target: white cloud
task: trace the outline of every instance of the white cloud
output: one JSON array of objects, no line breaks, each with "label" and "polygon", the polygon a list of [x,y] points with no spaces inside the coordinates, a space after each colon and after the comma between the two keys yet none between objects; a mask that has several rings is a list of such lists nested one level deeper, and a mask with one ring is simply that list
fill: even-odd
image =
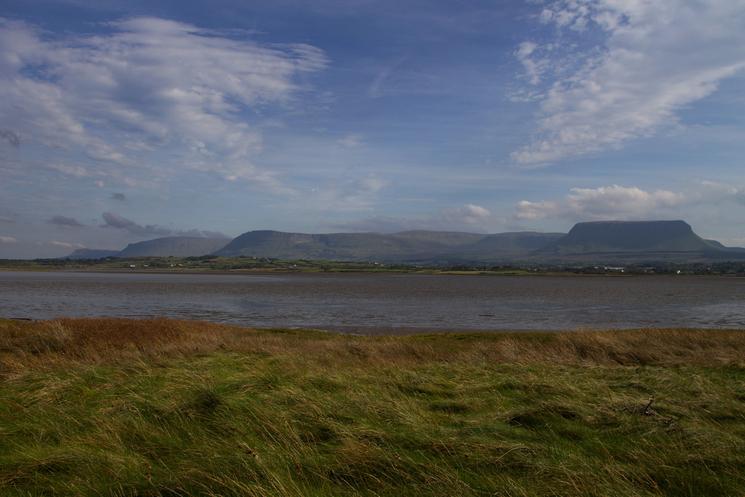
[{"label": "white cloud", "polygon": [[314,189],[308,199],[308,207],[325,211],[345,211],[370,210],[376,202],[381,191],[385,189],[389,184],[387,180],[375,175],[370,175],[358,178],[351,178],[318,188]]},{"label": "white cloud", "polygon": [[549,62],[547,58],[538,58],[534,57],[534,54],[539,47],[536,43],[529,41],[521,43],[515,53],[516,58],[520,61],[525,71],[527,78],[532,85],[536,85],[540,83],[543,72],[546,70]]},{"label": "white cloud", "polygon": [[700,204],[705,204],[720,203],[724,200],[731,200],[740,205],[745,205],[745,187],[737,187],[730,184],[724,184],[719,182],[706,180],[700,182],[695,191],[689,195],[691,203]]},{"label": "white cloud", "polygon": [[[629,140],[652,135],[662,128],[678,123],[677,112],[682,108],[715,92],[720,81],[745,69],[745,0],[559,0],[550,3],[540,14],[541,22],[553,24],[562,38],[562,31],[588,32],[605,38],[605,44],[574,55],[574,68],[566,74],[567,61],[557,55],[554,83],[543,94],[537,135],[533,141],[511,155],[516,162],[528,165],[543,164],[619,147]],[[529,42],[519,46],[516,55],[523,65],[531,82],[538,83],[547,67],[537,65],[533,57],[538,46]]]},{"label": "white cloud", "polygon": [[535,220],[555,216],[559,211],[559,206],[558,202],[546,201],[535,202],[531,201],[523,200],[517,203],[515,217],[522,220]]},{"label": "white cloud", "polygon": [[369,86],[367,93],[370,98],[378,98],[386,94],[385,87],[391,77],[405,61],[406,57],[401,57],[393,63],[382,68],[377,74]]},{"label": "white cloud", "polygon": [[479,226],[488,220],[493,214],[487,209],[481,206],[473,204],[467,204],[461,207],[453,209],[444,210],[442,217],[446,224],[456,226],[460,225]]},{"label": "white cloud", "polygon": [[575,220],[642,219],[690,201],[686,195],[666,190],[646,191],[637,187],[627,187],[616,185],[597,188],[572,188],[569,194],[563,200],[533,202],[525,200],[518,203],[516,207],[515,217],[524,220],[534,220],[548,218],[567,218]]},{"label": "white cloud", "polygon": [[[10,130],[24,145],[31,143],[75,155],[85,154],[100,170],[119,171],[123,168],[147,168],[149,177],[164,177],[178,173],[181,168],[218,174],[230,180],[247,180],[271,190],[282,191],[277,175],[255,166],[252,159],[261,151],[262,139],[258,127],[247,122],[249,114],[268,105],[283,105],[302,89],[297,76],[324,68],[328,61],[322,51],[309,45],[261,45],[230,33],[206,30],[187,24],[157,18],[135,18],[112,23],[106,34],[52,38],[31,25],[0,19],[0,120],[13,126]],[[81,177],[90,175],[89,167],[58,165],[54,169],[69,175]]]},{"label": "white cloud", "polygon": [[337,140],[337,143],[343,147],[348,148],[353,148],[357,147],[362,144],[362,139],[361,135],[357,134],[349,134]]},{"label": "white cloud", "polygon": [[76,249],[85,248],[84,245],[77,243],[73,243],[58,241],[55,240],[50,242],[50,245],[57,247],[59,247],[69,249]]},{"label": "white cloud", "polygon": [[13,237],[9,236],[0,236],[0,243],[5,244],[12,244],[17,243],[17,239]]},{"label": "white cloud", "polygon": [[48,169],[53,170],[68,176],[76,177],[80,178],[84,177],[88,177],[92,175],[91,171],[85,167],[78,164],[72,165],[68,164],[54,163],[50,163],[45,165]]},{"label": "white cloud", "polygon": [[356,184],[359,190],[366,193],[376,193],[385,187],[388,183],[387,181],[381,178],[374,176],[370,176],[359,180]]},{"label": "white cloud", "polygon": [[719,208],[723,212],[736,213],[741,205],[745,205],[745,188],[734,186],[712,181],[701,181],[679,192],[661,189],[649,191],[636,187],[628,187],[616,185],[593,188],[572,188],[569,194],[562,199],[535,201],[524,200],[517,203],[515,209],[515,218],[523,220],[535,220],[553,218],[561,218],[575,221],[586,220],[606,220],[610,219],[633,220],[670,216],[679,217],[686,207],[700,213],[704,207]]},{"label": "white cloud", "polygon": [[431,230],[460,230],[484,232],[490,228],[494,220],[492,213],[487,209],[481,206],[473,204],[466,204],[462,206],[445,209],[436,214],[427,217],[413,218],[382,216],[377,216],[354,221],[334,224],[332,228],[352,231],[371,232],[393,232],[422,229]]}]

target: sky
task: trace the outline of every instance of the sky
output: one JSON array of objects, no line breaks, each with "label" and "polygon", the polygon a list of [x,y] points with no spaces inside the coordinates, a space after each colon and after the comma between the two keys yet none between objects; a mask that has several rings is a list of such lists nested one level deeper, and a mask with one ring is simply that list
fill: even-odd
[{"label": "sky", "polygon": [[507,231],[565,231],[578,221],[607,220],[685,219],[702,236],[745,247],[745,0],[556,0],[492,1],[256,0],[3,0],[0,6],[0,258],[58,257],[78,248],[119,249],[132,242],[164,236],[234,236],[256,228],[304,232],[446,230],[492,233]]}]

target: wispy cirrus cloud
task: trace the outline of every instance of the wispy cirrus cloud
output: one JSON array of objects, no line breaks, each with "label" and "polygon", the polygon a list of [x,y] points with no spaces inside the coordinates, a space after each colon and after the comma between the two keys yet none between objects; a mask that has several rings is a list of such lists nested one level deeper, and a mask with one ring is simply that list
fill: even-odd
[{"label": "wispy cirrus cloud", "polygon": [[[556,40],[540,45],[531,41],[523,42],[515,53],[531,83],[537,84],[544,79],[550,80],[539,98],[541,106],[537,132],[533,140],[512,154],[513,161],[525,165],[545,164],[619,147],[632,139],[654,135],[665,127],[678,123],[678,113],[682,108],[715,92],[721,81],[745,69],[745,3],[741,0],[664,0],[621,2],[614,0],[559,0],[546,3],[538,17],[541,23],[556,27]],[[602,43],[585,49],[574,48],[591,39],[599,39]],[[570,48],[559,50],[555,41],[559,41]]]},{"label": "wispy cirrus cloud", "polygon": [[[248,181],[269,190],[282,190],[282,185],[276,175],[255,165],[254,157],[262,148],[261,130],[250,124],[249,114],[270,105],[283,105],[304,89],[298,75],[322,70],[328,62],[322,50],[306,44],[263,45],[247,39],[245,34],[208,30],[187,24],[159,18],[133,18],[110,23],[102,34],[52,37],[38,28],[22,22],[0,19],[0,119],[14,127],[2,131],[2,138],[11,143],[23,142],[56,149],[72,156],[83,154],[100,170],[147,169],[150,179],[176,174],[182,169],[212,173],[233,181]],[[62,172],[78,176],[91,175],[88,166],[60,167]]]},{"label": "wispy cirrus cloud", "polygon": [[325,211],[362,211],[369,210],[378,200],[379,195],[391,182],[376,175],[367,175],[367,176],[339,179],[312,191],[312,196],[307,199],[307,207]]}]

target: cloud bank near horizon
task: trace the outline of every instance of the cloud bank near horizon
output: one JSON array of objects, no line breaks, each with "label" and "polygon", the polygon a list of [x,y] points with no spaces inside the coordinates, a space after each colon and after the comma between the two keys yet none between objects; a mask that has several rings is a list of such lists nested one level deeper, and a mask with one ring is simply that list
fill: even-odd
[{"label": "cloud bank near horizon", "polygon": [[635,186],[630,187],[617,185],[605,186],[594,188],[573,188],[563,199],[534,201],[523,200],[517,203],[514,215],[516,219],[534,221],[545,219],[567,219],[571,221],[610,220],[637,220],[664,219],[676,216],[678,208],[685,206],[706,206],[742,203],[745,189],[730,186],[708,181],[700,182],[696,189],[683,192],[676,192],[662,189],[647,191]]}]

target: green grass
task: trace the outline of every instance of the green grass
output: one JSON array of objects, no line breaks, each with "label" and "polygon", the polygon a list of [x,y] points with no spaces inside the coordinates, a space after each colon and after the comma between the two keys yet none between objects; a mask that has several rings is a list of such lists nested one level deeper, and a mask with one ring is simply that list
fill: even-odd
[{"label": "green grass", "polygon": [[[658,496],[745,496],[745,339],[733,334],[712,337],[724,343],[720,351],[695,341],[682,352],[684,332],[663,337],[660,343],[670,342],[672,352],[622,358],[616,339],[602,333],[567,339],[550,335],[464,335],[390,338],[345,337],[315,332],[258,332],[190,323],[117,321],[111,349],[103,345],[109,325],[94,327],[91,320],[32,324],[0,322],[0,495],[84,495],[161,496],[196,495],[313,496]],[[147,335],[148,326],[163,339]]]},{"label": "green grass", "polygon": [[461,264],[439,263],[435,262],[418,264],[408,263],[386,263],[321,260],[288,260],[258,257],[227,257],[206,255],[193,257],[159,257],[109,258],[94,260],[44,259],[26,260],[16,260],[0,259],[0,271],[73,271],[145,273],[208,273],[212,272],[241,274],[252,273],[350,273],[505,276],[537,276],[596,277],[600,276],[625,277],[658,274],[677,275],[679,270],[686,275],[712,275],[745,276],[745,263],[731,262],[710,262],[635,264],[627,261],[624,273],[598,267],[596,262],[578,260],[571,264],[556,264],[525,261],[517,261],[507,265],[494,265],[486,261],[474,261]]},{"label": "green grass", "polygon": [[0,260],[0,271],[75,271],[187,273],[220,272],[247,273],[255,272],[302,273],[406,273],[438,275],[482,275],[511,276],[542,275],[570,275],[574,273],[553,269],[544,269],[540,271],[516,267],[489,267],[483,264],[476,264],[472,267],[455,269],[440,265],[384,264],[369,262],[318,260],[286,260],[270,258],[201,256],[197,257],[163,257],[109,258],[94,260],[44,259],[28,260]]}]

